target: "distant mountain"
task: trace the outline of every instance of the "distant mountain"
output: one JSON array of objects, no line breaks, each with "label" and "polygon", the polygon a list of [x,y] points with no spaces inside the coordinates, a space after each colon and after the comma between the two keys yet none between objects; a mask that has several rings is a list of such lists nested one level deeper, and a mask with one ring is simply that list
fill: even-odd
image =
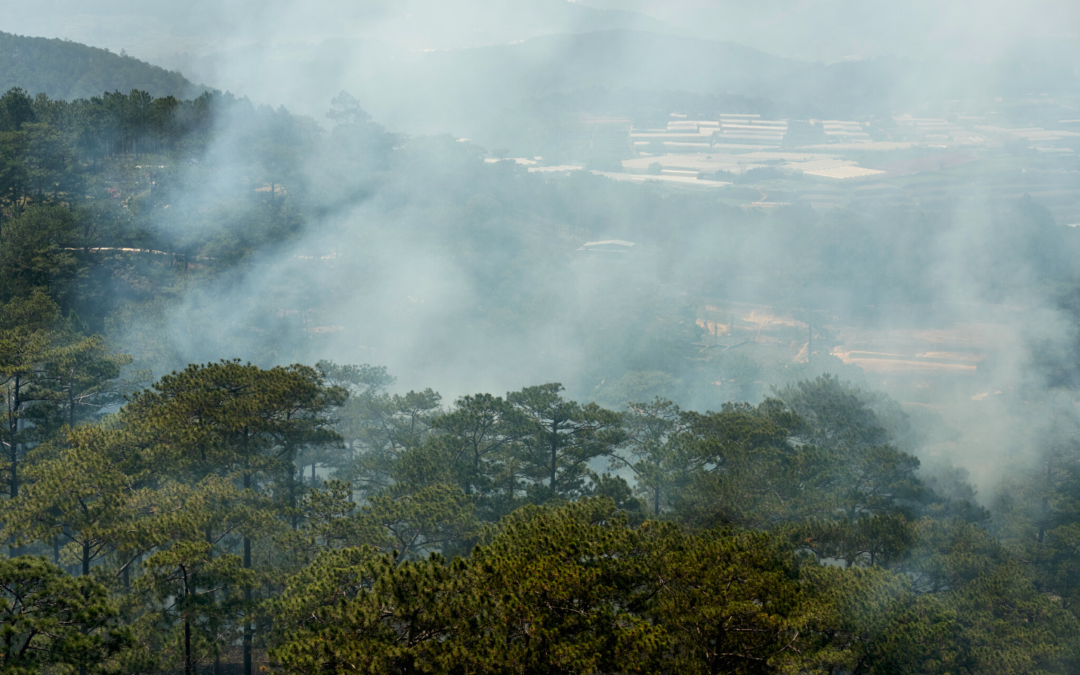
[{"label": "distant mountain", "polygon": [[21,36],[0,32],[0,93],[19,86],[31,94],[44,93],[51,98],[69,100],[96,96],[108,91],[130,92],[133,88],[145,91],[156,97],[173,95],[179,98],[190,98],[206,91],[206,87],[195,85],[177,72],[172,72],[125,55],[64,40]]},{"label": "distant mountain", "polygon": [[321,119],[332,97],[344,88],[354,94],[377,119],[394,130],[467,133],[483,128],[505,108],[518,106],[523,100],[594,87],[760,96],[762,92],[777,93],[777,82],[797,79],[793,74],[824,67],[772,56],[740,45],[634,30],[546,35],[517,43],[475,48],[419,51],[376,40],[333,40],[314,45],[299,43],[249,46],[182,62],[183,71],[217,88]]},{"label": "distant mountain", "polygon": [[1080,93],[1080,38],[1058,39],[1022,40],[1013,45],[997,63],[998,93],[1017,96],[1047,94],[1055,95]]},{"label": "distant mountain", "polygon": [[[984,64],[945,60],[886,57],[855,59],[830,64],[778,57],[740,44],[639,31],[617,30],[583,34],[543,36],[518,44],[421,54],[402,82],[409,84],[397,97],[432,98],[446,102],[438,114],[483,119],[486,113],[523,99],[592,88],[682,92],[713,96],[733,95],[776,102],[789,110],[798,109],[829,118],[847,118],[917,111],[927,104],[1021,96],[1029,94],[1072,97],[1080,94],[1080,42],[1067,40],[1020,44],[996,62]],[[358,68],[356,82],[363,82],[365,73]]]},{"label": "distant mountain", "polygon": [[774,54],[832,63],[855,57],[867,59],[888,56],[934,61],[953,60],[992,63],[1003,58],[1017,40],[1077,36],[1077,3],[1066,0],[1032,0],[988,3],[984,0],[824,0],[771,0],[764,2],[732,0],[574,0],[590,7],[632,9],[688,30],[696,37],[741,43]]},{"label": "distant mountain", "polygon": [[886,113],[925,102],[988,95],[996,84],[984,67],[969,64],[947,67],[897,58],[858,60],[828,65],[774,56],[738,44],[633,30],[614,30],[586,33],[547,35],[517,43],[475,48],[419,51],[373,40],[336,40],[314,45],[298,43],[247,47],[189,61],[184,70],[216,87],[272,105],[284,104],[293,112],[309,114],[321,121],[333,95],[348,89],[376,119],[391,129],[414,132],[451,132],[480,139],[505,109],[520,107],[523,101],[590,89],[680,92],[708,96],[740,96],[774,103],[809,116],[846,117]]}]

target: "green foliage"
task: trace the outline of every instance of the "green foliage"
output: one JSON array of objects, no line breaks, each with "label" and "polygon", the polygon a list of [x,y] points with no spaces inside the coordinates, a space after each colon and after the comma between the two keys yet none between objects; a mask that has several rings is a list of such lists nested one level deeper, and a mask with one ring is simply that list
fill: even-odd
[{"label": "green foliage", "polygon": [[[57,541],[57,557],[81,564],[83,584],[110,579],[136,644],[116,642],[116,661],[134,669],[198,668],[239,644],[249,656],[260,643],[288,672],[463,672],[916,673],[984,672],[1006,662],[1019,672],[1065,673],[1076,664],[1079,624],[1045,570],[1053,567],[1020,562],[976,522],[951,515],[948,498],[925,494],[910,456],[877,442],[875,419],[858,396],[812,395],[799,400],[814,416],[803,418],[778,400],[725,406],[719,413],[689,413],[664,400],[632,405],[625,415],[565,400],[558,384],[527,388],[502,398],[480,394],[461,398],[445,412],[433,391],[397,396],[380,393],[390,380],[382,369],[326,365],[269,369],[227,361],[174,372],[135,396],[113,417],[69,430],[63,444],[35,449],[28,483],[7,511],[6,532],[20,546]],[[314,490],[297,480],[297,464],[318,456],[315,447],[336,445],[335,423],[358,434],[383,483],[366,482],[360,495],[349,481],[329,480]],[[603,458],[634,473],[639,494],[620,476],[593,474],[587,462]],[[351,390],[361,402],[358,419],[334,422]],[[546,492],[553,456],[559,493]],[[645,519],[648,510],[669,522]]]},{"label": "green foliage", "polygon": [[527,438],[535,432],[534,423],[522,411],[507,400],[487,394],[479,394],[459,398],[451,411],[434,419],[431,426],[439,433],[436,446],[450,467],[451,477],[461,488],[466,495],[472,495],[485,520],[494,522],[514,505],[518,490],[518,475]]},{"label": "green foliage", "polygon": [[131,520],[137,513],[131,508],[133,495],[146,485],[151,470],[147,458],[129,455],[128,438],[93,427],[86,427],[73,434],[70,447],[63,448],[56,457],[37,462],[31,474],[33,480],[9,506],[5,526],[6,535],[26,542],[37,540],[70,544],[69,556],[80,565],[82,575],[88,575],[92,564],[113,549],[120,548],[128,537]]},{"label": "green foliage", "polygon": [[353,460],[344,470],[344,475],[351,479],[362,494],[377,492],[392,484],[394,467],[405,453],[422,445],[439,413],[440,395],[430,389],[419,392],[411,391],[404,395],[379,393],[380,386],[362,392],[342,412],[338,427],[350,434],[346,438],[353,448]]},{"label": "green foliage", "polygon": [[804,381],[775,392],[776,397],[792,411],[806,419],[807,423],[799,440],[806,443],[829,447],[863,447],[881,445],[890,442],[889,432],[881,425],[865,394],[840,381],[834,376],[824,375],[812,381]]},{"label": "green foliage", "polygon": [[368,549],[348,549],[324,554],[309,568],[290,580],[283,595],[275,604],[275,625],[282,632],[271,655],[291,672],[305,673],[365,670],[372,672],[444,672],[450,668],[449,647],[441,638],[448,637],[453,614],[434,611],[443,602],[453,607],[465,601],[450,582],[449,570],[436,561],[394,564],[389,556],[378,554]]},{"label": "green foliage", "polygon": [[0,280],[3,290],[0,298],[9,302],[13,297],[26,296],[35,288],[46,290],[55,298],[62,300],[68,291],[70,281],[76,267],[75,255],[64,248],[72,236],[74,224],[71,213],[61,207],[42,206],[26,209],[17,217],[3,224],[0,234],[3,244],[0,254]]},{"label": "green foliage", "polygon": [[25,124],[29,124],[38,120],[34,110],[33,100],[21,87],[6,88],[6,92],[0,99],[0,132],[16,132],[21,130]]},{"label": "green foliage", "polygon": [[88,578],[74,578],[40,558],[24,556],[10,559],[0,559],[0,673],[7,675],[28,675],[44,672],[55,672],[55,668],[80,668],[87,672],[109,672],[117,668],[116,655],[131,644],[130,631],[119,623],[117,610],[110,600],[104,586]]},{"label": "green foliage", "polygon": [[993,505],[992,531],[1010,553],[1028,564],[1033,571],[1036,585],[1043,592],[1060,599],[1063,607],[1076,615],[1080,598],[1080,549],[1076,548],[1080,540],[1080,505],[1078,501],[1080,446],[1076,443],[1078,425],[1074,416],[1068,413],[1055,415],[1054,426],[1039,448],[1034,465],[1013,472],[1003,483]]},{"label": "green foliage", "polygon": [[[963,474],[920,471],[918,431],[896,402],[821,373],[839,366],[819,351],[807,365],[775,361],[758,343],[712,352],[692,303],[641,279],[643,268],[725,294],[733,277],[784,303],[810,308],[844,288],[858,313],[887,300],[917,301],[934,292],[923,258],[898,271],[890,251],[942,226],[931,214],[830,212],[827,217],[793,206],[764,217],[726,206],[714,196],[632,189],[585,173],[550,181],[507,162],[484,164],[481,150],[450,137],[410,138],[387,133],[345,92],[333,100],[328,134],[310,120],[213,93],[184,101],[147,88],[66,102],[12,88],[0,100],[0,383],[4,398],[4,532],[11,553],[48,550],[78,578],[38,561],[0,569],[43,581],[44,604],[107,619],[51,631],[40,654],[70,671],[76,646],[132,673],[197,667],[266,649],[288,672],[903,673],[1063,673],[1076,671],[1077,525],[1076,428],[1063,423],[1033,472],[1014,472],[988,518]],[[477,392],[446,405],[432,388],[396,393],[385,367],[336,365],[262,367],[321,352],[342,298],[387,295],[371,281],[382,270],[383,237],[398,237],[418,254],[455,255],[476,304],[414,346],[416,371],[446,364],[454,352],[447,335],[536,334],[535,326],[574,315],[581,363],[573,382],[526,387],[502,397]],[[995,293],[1027,272],[994,244],[998,238],[1041,266],[1034,279],[1064,273],[1071,249],[1042,207],[1023,199],[1008,216],[995,215],[981,256],[1003,262]],[[653,251],[622,269],[566,257],[585,238],[614,227]],[[167,373],[146,390],[132,393],[135,365]],[[1059,247],[1019,241],[1020,222]],[[286,273],[264,274],[268,257],[292,261]],[[574,303],[550,289],[592,288]],[[186,365],[193,355],[251,357]],[[242,303],[235,292],[254,278],[261,287]],[[371,334],[390,333],[374,311]],[[324,248],[294,251],[301,236]],[[660,243],[656,222],[672,222]],[[790,383],[764,396],[769,381]]]},{"label": "green foliage", "polygon": [[531,499],[537,502],[574,498],[584,493],[586,479],[589,474],[588,463],[595,458],[610,455],[625,439],[619,414],[602,408],[594,403],[584,405],[563,399],[560,395],[562,384],[552,383],[528,388],[508,394],[507,400],[524,415],[534,428],[525,442],[520,471],[527,481]]},{"label": "green foliage", "polygon": [[150,643],[157,648],[146,659],[157,667],[182,664],[188,673],[203,657],[220,652],[220,645],[237,639],[237,618],[249,613],[241,589],[254,580],[254,575],[243,567],[241,556],[227,555],[214,558],[212,542],[180,540],[152,555],[144,563],[145,572],[136,582],[133,592],[152,608],[140,617],[137,624],[140,634],[148,636]]},{"label": "green foliage", "polygon": [[798,557],[782,541],[763,533],[714,530],[692,536],[669,524],[651,522],[631,528],[609,500],[587,500],[556,509],[530,507],[505,520],[471,556],[448,565],[440,558],[401,563],[368,547],[326,552],[288,581],[285,593],[273,603],[276,637],[272,654],[290,673],[343,672],[366,668],[378,672],[550,672],[828,673],[832,672],[907,673],[991,672],[1004,662],[1022,672],[1066,672],[1075,658],[1076,622],[1025,580],[1015,564],[1006,564],[948,592],[925,595],[913,592],[909,577],[876,567],[843,569],[819,566]]},{"label": "green foliage", "polygon": [[7,479],[9,498],[16,498],[22,481],[19,471],[29,443],[35,440],[35,428],[25,423],[32,415],[30,405],[44,398],[41,385],[45,377],[45,363],[50,357],[50,331],[57,318],[58,311],[55,302],[41,289],[35,289],[26,297],[16,297],[0,305],[0,392],[3,396],[2,423],[3,469]]},{"label": "green foliage", "polygon": [[309,570],[294,578],[277,607],[280,624],[287,627],[284,644],[273,652],[290,672],[340,671],[361,666],[381,672],[475,672],[479,670],[523,673],[641,671],[656,664],[661,633],[624,604],[637,565],[616,555],[627,550],[629,531],[624,528],[599,526],[592,520],[606,509],[600,502],[558,512],[537,512],[517,519],[470,559],[445,567],[438,558],[394,566],[390,559],[362,549],[324,555]]},{"label": "green foliage", "polygon": [[673,497],[672,491],[682,456],[677,452],[679,439],[686,431],[687,419],[676,404],[661,398],[657,398],[649,403],[631,403],[623,419],[628,436],[626,445],[629,453],[617,453],[611,456],[611,468],[628,467],[634,472],[639,492],[643,494],[653,516],[660,517],[665,505],[671,505]]},{"label": "green foliage", "polygon": [[826,627],[818,614],[828,608],[828,601],[818,595],[820,590],[802,580],[800,566],[789,548],[765,534],[710,531],[693,538],[667,527],[653,533],[649,527],[648,560],[658,586],[656,600],[646,615],[670,634],[672,645],[667,672],[719,673],[799,672],[811,666],[824,641],[813,633]]},{"label": "green foliage", "polygon": [[342,388],[323,386],[317,370],[299,365],[266,370],[234,360],[200,365],[191,365],[183,371],[162,377],[152,388],[133,396],[123,415],[133,422],[140,433],[148,434],[177,466],[200,477],[211,473],[246,476],[249,484],[252,479],[275,480],[294,475],[293,460],[303,447],[338,443],[340,437],[329,428],[328,410],[344,401],[347,394]]}]

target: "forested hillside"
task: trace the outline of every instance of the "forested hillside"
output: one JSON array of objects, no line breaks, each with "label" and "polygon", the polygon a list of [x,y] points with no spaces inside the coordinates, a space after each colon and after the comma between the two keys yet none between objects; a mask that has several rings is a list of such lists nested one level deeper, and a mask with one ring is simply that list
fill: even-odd
[{"label": "forested hillside", "polygon": [[206,90],[190,82],[179,73],[166,70],[131,57],[65,40],[23,36],[0,32],[0,52],[5,56],[0,61],[0,90],[5,91],[13,87],[19,87],[35,93],[41,92],[54,99],[71,100],[99,95],[103,92],[141,90],[155,97],[175,96],[181,98],[192,98]]},{"label": "forested hillside", "polygon": [[[4,558],[0,559],[0,672],[252,673],[263,667],[294,673],[999,673],[1073,673],[1080,665],[1076,532],[1080,531],[1075,411],[1018,384],[1017,414],[1032,420],[1053,412],[1053,434],[1034,429],[1006,482],[979,502],[963,471],[945,464],[925,472],[917,456],[931,440],[894,401],[824,372],[855,373],[827,354],[781,362],[734,349],[708,356],[685,289],[706,292],[732,280],[789,307],[831,302],[860,317],[886,302],[924,303],[943,283],[916,244],[957,226],[939,214],[882,209],[821,214],[798,204],[767,215],[724,206],[711,196],[638,189],[585,173],[550,180],[511,162],[485,162],[482,148],[452,138],[397,135],[374,123],[348,93],[327,103],[333,126],[213,93],[187,101],[134,90],[67,102],[12,89],[0,99],[0,364]],[[1074,297],[1069,265],[1076,240],[1030,199],[966,214],[987,236],[958,266],[995,302],[1020,289],[1051,299]],[[648,251],[628,264],[576,255],[582,240],[616,228]],[[1070,385],[1072,354],[1034,350],[1035,360]],[[476,385],[478,371],[526,381],[506,392]],[[350,366],[324,356],[347,347],[372,357]],[[434,378],[456,387],[444,399]],[[731,236],[709,237],[720,221]]]}]

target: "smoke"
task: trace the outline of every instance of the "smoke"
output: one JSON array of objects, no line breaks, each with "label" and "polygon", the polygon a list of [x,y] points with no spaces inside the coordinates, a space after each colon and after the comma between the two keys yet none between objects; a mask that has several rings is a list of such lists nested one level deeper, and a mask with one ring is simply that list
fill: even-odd
[{"label": "smoke", "polygon": [[[190,79],[252,99],[232,107],[202,163],[171,168],[172,198],[154,224],[178,245],[226,222],[218,241],[272,239],[223,275],[177,290],[173,300],[112,317],[112,332],[159,372],[190,362],[237,356],[266,365],[323,359],[388,366],[403,389],[431,386],[449,400],[458,395],[563,380],[572,396],[614,404],[660,394],[691,408],[716,409],[728,399],[759,400],[776,386],[830,371],[897,398],[925,430],[919,452],[926,461],[963,465],[986,494],[1012,463],[1033,455],[1058,418],[1071,413],[1076,320],[1062,305],[1077,247],[1075,202],[1059,201],[1052,213],[1022,195],[1075,172],[1075,153],[1052,166],[1025,143],[982,127],[1040,126],[1057,121],[1080,92],[1077,8],[1069,3],[899,3],[814,0],[774,4],[666,2],[647,0],[304,3],[288,1],[178,4],[52,0],[0,14],[8,31],[73,38],[178,68]],[[580,131],[582,117],[622,119],[638,128],[665,123],[670,113],[718,117],[722,113],[759,113],[776,118],[856,120],[889,143],[918,135],[891,122],[893,114],[948,120],[942,157],[971,154],[936,187],[923,182],[945,159],[920,173],[893,170],[891,186],[825,184],[784,169],[785,182],[705,192],[613,181],[585,172],[544,174],[512,162],[484,162],[505,147],[538,164],[591,162],[595,131]],[[253,132],[285,120],[277,106],[307,116],[282,129],[287,167],[258,202],[249,197],[275,169]],[[925,143],[893,153],[815,148],[871,164],[918,162],[932,153]],[[335,126],[324,114],[342,89],[353,93],[375,122]],[[754,311],[773,317],[752,341],[725,340],[706,323],[736,326]],[[633,241],[624,261],[577,250],[589,240]],[[927,352],[961,355],[940,369],[889,370],[888,359],[938,363]],[[812,331],[820,345],[809,360],[799,353]],[[983,145],[959,145],[958,133],[987,136]],[[191,264],[216,255],[213,245],[190,252]],[[1011,176],[1004,193],[992,182]]]}]

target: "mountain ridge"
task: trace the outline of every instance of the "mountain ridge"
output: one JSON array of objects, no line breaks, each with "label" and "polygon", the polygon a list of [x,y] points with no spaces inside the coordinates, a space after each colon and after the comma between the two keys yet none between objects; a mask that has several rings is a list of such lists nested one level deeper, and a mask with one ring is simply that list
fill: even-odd
[{"label": "mountain ridge", "polygon": [[124,53],[117,54],[107,50],[57,38],[33,37],[0,32],[0,53],[7,55],[0,63],[0,92],[19,87],[32,94],[44,93],[51,98],[69,100],[97,96],[107,91],[127,92],[133,89],[146,91],[155,97],[174,96],[181,99],[195,97],[209,89],[204,86],[194,84],[181,74],[137,59]]}]

